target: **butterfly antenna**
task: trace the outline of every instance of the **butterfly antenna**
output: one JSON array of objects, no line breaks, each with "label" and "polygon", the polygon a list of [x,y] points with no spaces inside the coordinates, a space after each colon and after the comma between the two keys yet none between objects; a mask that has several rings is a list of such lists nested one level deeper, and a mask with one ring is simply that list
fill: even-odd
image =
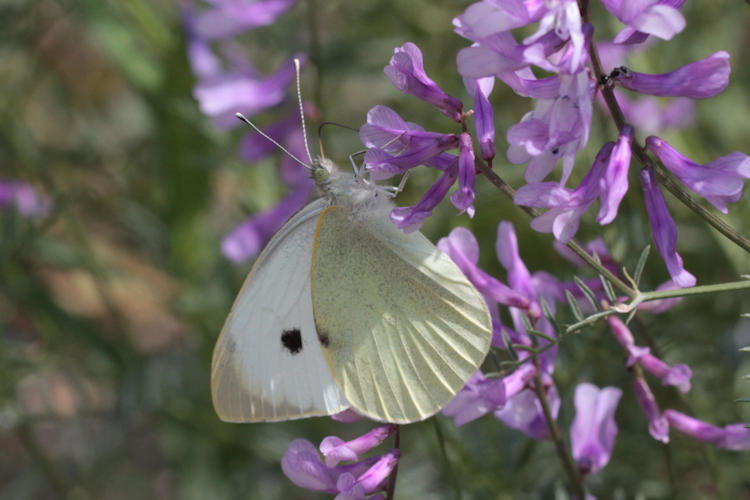
[{"label": "butterfly antenna", "polygon": [[250,120],[240,113],[235,113],[236,117],[250,126],[257,132],[266,139],[277,147],[291,158],[309,170],[313,170],[312,166],[304,162],[298,158],[283,146],[260,129],[254,124]]},{"label": "butterfly antenna", "polygon": [[311,163],[314,163],[309,147],[306,126],[305,121],[304,112],[301,89],[300,76],[300,60],[295,57],[294,62],[296,77],[297,94],[302,128],[305,149],[307,153],[309,159]]}]

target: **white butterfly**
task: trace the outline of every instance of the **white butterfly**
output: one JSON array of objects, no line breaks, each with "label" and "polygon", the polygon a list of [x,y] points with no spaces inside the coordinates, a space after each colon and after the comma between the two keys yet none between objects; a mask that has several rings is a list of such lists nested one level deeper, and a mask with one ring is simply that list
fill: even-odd
[{"label": "white butterfly", "polygon": [[485,300],[450,259],[419,232],[404,234],[389,221],[392,192],[358,175],[340,173],[332,162],[323,159],[310,168],[322,196],[304,207],[282,226],[257,259],[232,307],[215,347],[212,363],[211,386],[215,409],[222,420],[234,422],[278,421],[333,414],[349,408],[376,421],[407,423],[425,419],[440,410],[458,392],[483,361],[491,343],[491,320]]}]

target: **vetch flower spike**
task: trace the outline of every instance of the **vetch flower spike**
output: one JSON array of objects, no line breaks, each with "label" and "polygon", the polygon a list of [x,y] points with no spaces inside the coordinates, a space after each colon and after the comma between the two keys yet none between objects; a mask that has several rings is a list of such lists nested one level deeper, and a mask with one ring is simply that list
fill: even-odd
[{"label": "vetch flower spike", "polygon": [[686,22],[679,10],[685,0],[601,0],[609,12],[616,16],[626,27],[617,34],[614,40],[615,43],[630,44],[644,42],[649,34],[665,40],[669,40],[684,29]]}]

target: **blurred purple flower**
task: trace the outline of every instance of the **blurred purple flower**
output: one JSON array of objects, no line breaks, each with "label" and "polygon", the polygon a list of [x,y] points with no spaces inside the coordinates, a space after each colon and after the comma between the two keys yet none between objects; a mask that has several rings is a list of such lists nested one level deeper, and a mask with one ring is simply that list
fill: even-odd
[{"label": "blurred purple flower", "polygon": [[666,363],[660,359],[650,354],[650,349],[646,347],[637,346],[631,333],[625,324],[617,316],[608,316],[607,321],[613,334],[618,341],[629,354],[626,364],[629,367],[637,363],[645,370],[660,379],[663,385],[671,385],[675,386],[683,393],[689,392],[691,385],[690,381],[692,373],[690,368],[684,364],[678,364],[671,367]]},{"label": "blurred purple flower", "polygon": [[440,89],[436,83],[427,76],[424,70],[422,53],[415,44],[408,42],[396,48],[388,66],[384,69],[386,74],[394,86],[399,90],[405,93],[410,94],[433,105],[444,114],[457,122],[461,122],[463,105],[460,100],[450,96]]},{"label": "blurred purple flower", "polygon": [[603,5],[626,26],[614,39],[615,43],[639,43],[643,41],[650,35],[666,40],[670,40],[675,35],[684,29],[686,22],[679,9],[685,0],[602,0]]},{"label": "blurred purple flower", "polygon": [[[549,439],[549,428],[540,403],[534,390],[527,388],[508,400],[506,404],[502,409],[495,411],[495,417],[510,427],[521,431],[534,439],[540,440]],[[545,375],[545,389],[549,404],[552,417],[556,419],[560,408],[560,399],[556,388],[552,382],[550,377]]]},{"label": "blurred purple flower", "polygon": [[621,389],[614,387],[607,387],[600,389],[591,383],[581,383],[576,387],[575,396],[576,416],[571,427],[571,445],[573,456],[577,463],[581,474],[594,474],[606,466],[611,456],[618,430],[614,418],[614,414],[622,394]]},{"label": "blurred purple flower", "polygon": [[[217,126],[223,128],[230,128],[240,124],[234,113],[240,112],[249,117],[261,111],[281,103],[286,94],[286,87],[293,81],[295,74],[293,61],[290,59],[274,73],[267,77],[262,76],[253,71],[237,68],[201,79],[196,85],[193,92],[202,112],[212,118]],[[302,59],[303,55],[298,55],[294,57]]]},{"label": "blurred purple flower", "polygon": [[649,433],[655,439],[664,443],[669,443],[669,423],[665,417],[661,413],[653,394],[645,380],[640,377],[635,377],[633,381],[633,386],[636,397],[641,407],[649,421]]},{"label": "blurred purple flower", "polygon": [[750,157],[739,152],[735,152],[717,159],[704,165],[698,164],[681,154],[665,141],[655,136],[651,136],[646,139],[646,148],[654,153],[664,165],[692,190],[702,196],[725,215],[728,211],[725,203],[737,202],[742,195],[745,179],[750,178]]},{"label": "blurred purple flower", "polygon": [[750,450],[750,429],[744,423],[731,424],[722,428],[712,425],[689,416],[674,410],[668,409],[664,411],[664,415],[671,426],[679,431],[697,439],[717,446],[728,450],[739,451]]},{"label": "blurred purple flower", "polygon": [[698,99],[713,97],[724,91],[728,85],[730,71],[729,54],[724,51],[719,51],[704,59],[686,65],[672,72],[665,74],[647,74],[635,72],[623,67],[615,70],[610,75],[612,79],[622,87],[639,93],[660,96],[683,97]]},{"label": "blurred purple flower", "polygon": [[267,211],[261,212],[248,217],[223,238],[221,246],[223,255],[234,262],[241,262],[255,256],[265,245],[285,221],[304,206],[313,190],[313,184],[307,180],[297,184],[287,196]]},{"label": "blurred purple flower", "polygon": [[656,181],[653,171],[649,168],[644,168],[641,172],[641,179],[644,191],[644,198],[651,226],[654,242],[665,263],[674,283],[681,288],[691,287],[695,285],[696,281],[695,277],[684,269],[682,258],[676,251],[677,235],[677,228],[667,208],[666,203]]},{"label": "blurred purple flower", "polygon": [[296,0],[222,0],[213,2],[213,7],[195,14],[193,20],[193,29],[197,35],[207,40],[227,38],[237,34],[243,31],[272,24],[276,19],[298,1]]},{"label": "blurred purple flower", "polygon": [[28,184],[23,182],[14,180],[0,179],[0,208],[9,207],[14,207],[21,215],[29,218],[36,217],[44,217],[48,216],[52,208],[52,203],[50,199],[39,193],[32,187]]},{"label": "blurred purple flower", "polygon": [[354,464],[329,467],[323,464],[319,454],[312,443],[303,439],[298,439],[293,441],[282,459],[281,464],[284,474],[297,486],[315,491],[320,491],[339,495],[336,499],[359,499],[382,488],[384,481],[396,465],[400,454],[399,450],[392,450],[382,456],[375,456]]},{"label": "blurred purple flower", "polygon": [[327,467],[333,467],[342,461],[357,461],[360,454],[365,453],[380,444],[393,433],[396,428],[394,425],[385,425],[375,428],[367,433],[353,440],[346,442],[340,438],[335,436],[331,436],[327,437],[321,442],[320,449],[325,458],[325,463]]},{"label": "blurred purple flower", "polygon": [[654,134],[672,128],[687,128],[695,121],[695,109],[694,100],[687,98],[676,98],[662,106],[659,99],[649,96],[644,96],[635,100],[618,93],[616,97],[619,105],[628,123],[632,124],[642,134]]}]

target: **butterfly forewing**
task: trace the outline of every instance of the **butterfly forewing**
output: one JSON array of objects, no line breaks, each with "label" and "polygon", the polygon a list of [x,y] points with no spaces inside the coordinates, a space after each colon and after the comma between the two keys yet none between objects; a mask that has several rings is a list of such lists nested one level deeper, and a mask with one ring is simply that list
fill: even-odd
[{"label": "butterfly forewing", "polygon": [[314,326],[310,287],[310,261],[314,231],[319,214],[327,204],[327,200],[319,199],[309,204],[289,220],[277,233],[257,260],[237,297],[214,350],[212,366],[211,386],[215,409],[222,420],[236,422],[275,421],[336,413],[349,406],[334,381],[322,354]]},{"label": "butterfly forewing", "polygon": [[326,209],[319,218],[314,244],[311,280],[314,317],[323,352],[335,380],[347,399],[358,412],[377,420],[400,423],[422,420],[440,410],[465,383],[481,364],[489,348],[491,336],[491,322],[486,303],[453,262],[420,233],[404,234],[391,224],[385,212],[375,211],[353,217],[348,209],[334,206]]}]

